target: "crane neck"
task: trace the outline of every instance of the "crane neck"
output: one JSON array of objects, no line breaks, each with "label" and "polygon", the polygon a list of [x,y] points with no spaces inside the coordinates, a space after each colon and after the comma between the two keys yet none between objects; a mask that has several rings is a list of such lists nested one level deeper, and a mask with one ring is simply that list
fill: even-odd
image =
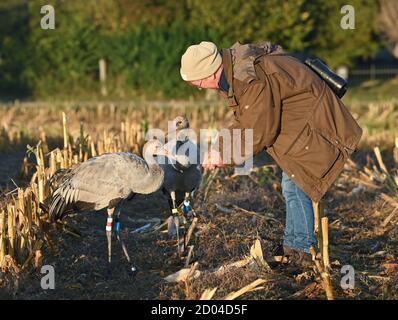
[{"label": "crane neck", "polygon": [[147,194],[152,193],[156,191],[160,188],[163,183],[164,179],[164,172],[163,170],[152,155],[146,157],[143,159],[147,162],[148,168],[147,173],[143,179],[141,185],[144,190],[145,188]]}]

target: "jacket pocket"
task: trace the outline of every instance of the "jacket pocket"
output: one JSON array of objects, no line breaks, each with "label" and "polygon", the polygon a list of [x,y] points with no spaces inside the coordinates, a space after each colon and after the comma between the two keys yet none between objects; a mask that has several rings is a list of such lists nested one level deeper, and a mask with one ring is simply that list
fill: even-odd
[{"label": "jacket pocket", "polygon": [[306,171],[315,177],[321,179],[329,172],[339,157],[341,152],[339,148],[318,131],[311,129],[309,125],[307,124],[297,138],[288,149],[285,154],[295,161]]}]

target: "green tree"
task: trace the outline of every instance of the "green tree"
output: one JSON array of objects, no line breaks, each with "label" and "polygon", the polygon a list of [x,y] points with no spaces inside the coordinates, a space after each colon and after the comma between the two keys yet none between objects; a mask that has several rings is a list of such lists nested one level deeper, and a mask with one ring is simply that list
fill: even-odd
[{"label": "green tree", "polygon": [[346,29],[341,28],[341,19],[344,15],[339,11],[348,2],[344,0],[324,1],[322,0],[314,0],[308,3],[308,8],[315,21],[314,28],[307,40],[311,44],[309,50],[313,52],[326,61],[333,67],[335,67],[341,64],[351,65],[354,58],[359,57],[369,57],[377,50],[378,46],[374,40],[375,20],[377,13],[377,2],[373,0],[351,0],[350,3],[355,9],[355,29]]},{"label": "green tree", "polygon": [[[66,0],[3,0],[0,5],[0,92],[9,94],[11,91],[39,96],[95,96],[99,94],[98,61],[101,57],[107,61],[108,77],[107,84],[110,95],[126,97],[141,95],[154,97],[182,97],[194,92],[180,80],[179,70],[181,55],[189,45],[205,40],[213,41],[221,48],[229,47],[236,42],[258,42],[268,40],[281,45],[288,51],[314,53],[334,67],[340,64],[350,64],[354,58],[370,56],[378,47],[374,39],[374,22],[378,4],[371,0],[351,0],[356,12],[356,30],[343,30],[340,26],[341,15],[340,10],[345,0],[326,1],[320,0],[218,0]],[[41,30],[40,25],[40,7],[45,4],[54,4],[56,17],[56,30]]]},{"label": "green tree", "polygon": [[188,0],[191,22],[194,26],[208,30],[208,33],[220,37],[216,40],[223,46],[231,46],[235,41],[246,42],[258,42],[266,40],[281,44],[286,50],[303,50],[310,44],[305,41],[306,36],[310,33],[313,27],[313,19],[310,14],[306,9],[306,0],[291,0],[287,1],[273,0],[246,0],[224,1],[202,0]]},{"label": "green tree", "polygon": [[26,1],[16,0],[8,0],[0,3],[0,89],[0,93],[4,96],[12,96],[18,93],[22,95],[30,94],[32,88],[29,85],[23,75],[28,62],[29,52],[27,45],[30,34],[29,30],[28,7]]}]

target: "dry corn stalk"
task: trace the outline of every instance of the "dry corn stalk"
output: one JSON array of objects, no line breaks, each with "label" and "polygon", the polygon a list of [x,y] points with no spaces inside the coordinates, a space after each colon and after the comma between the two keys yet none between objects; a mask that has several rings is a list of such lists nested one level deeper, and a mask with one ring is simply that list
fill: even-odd
[{"label": "dry corn stalk", "polygon": [[200,300],[211,300],[217,290],[217,287],[216,287],[212,289],[205,289],[200,298]]},{"label": "dry corn stalk", "polygon": [[6,212],[5,210],[1,210],[0,213],[0,268],[2,268],[4,258],[6,254]]},{"label": "dry corn stalk", "polygon": [[21,179],[23,179],[27,177],[28,176],[29,166],[28,160],[27,157],[24,157],[22,167],[21,165],[20,175]]},{"label": "dry corn stalk", "polygon": [[313,209],[314,213],[314,233],[317,240],[318,248],[319,252],[322,252],[323,245],[322,244],[322,233],[321,220],[324,216],[324,206],[322,202],[312,202]]},{"label": "dry corn stalk", "polygon": [[266,281],[263,279],[258,279],[253,282],[237,291],[231,293],[224,297],[223,300],[233,300],[248,292],[255,290],[256,288],[257,287],[265,283]]},{"label": "dry corn stalk", "polygon": [[187,234],[185,238],[186,239],[180,239],[180,245],[183,244],[184,244],[184,247],[187,247],[192,236],[192,234],[197,224],[198,220],[198,218],[196,217],[194,217],[191,224],[188,229]]},{"label": "dry corn stalk", "polygon": [[14,230],[15,222],[15,206],[10,204],[8,206],[8,215],[7,219],[8,223],[7,227],[8,233],[8,242],[9,250],[9,254],[13,259],[15,252],[14,253],[15,244],[15,228]]},{"label": "dry corn stalk", "polygon": [[383,161],[379,147],[375,147],[374,150],[374,152],[375,154],[380,167],[384,173],[388,174],[388,171]]},{"label": "dry corn stalk", "polygon": [[[142,114],[136,112],[130,113],[124,118],[131,119],[121,123],[121,135],[116,136],[107,128],[102,127],[100,136],[87,136],[85,142],[86,149],[82,144],[82,140],[77,144],[72,143],[73,137],[69,136],[68,119],[67,114],[63,111],[62,119],[63,149],[51,150],[46,160],[44,156],[47,152],[47,140],[44,130],[40,128],[40,136],[41,142],[33,150],[36,157],[36,165],[29,186],[25,189],[17,189],[12,198],[0,212],[0,262],[4,260],[4,265],[11,266],[22,266],[23,271],[31,264],[39,265],[42,257],[40,249],[42,240],[38,239],[38,235],[43,235],[45,240],[50,241],[42,226],[44,221],[47,217],[41,208],[51,192],[47,182],[50,177],[59,169],[67,169],[77,163],[106,152],[127,151],[139,151],[144,138],[144,132],[139,124],[134,124],[142,118]],[[153,112],[149,110],[145,117],[161,120],[170,116],[163,112]],[[21,172],[25,177],[28,173],[28,163],[26,158]],[[98,105],[98,113],[105,113],[102,105]],[[112,108],[115,118],[118,117],[118,109]],[[194,220],[188,239],[194,228],[197,220]],[[85,137],[83,130],[80,130],[80,137]],[[194,275],[200,274],[198,270],[194,270]]]},{"label": "dry corn stalk", "polygon": [[54,151],[53,150],[50,154],[50,176],[52,176],[57,170],[57,165],[56,156]]},{"label": "dry corn stalk", "polygon": [[[396,137],[395,140],[395,145],[393,153],[393,157],[397,168],[398,166],[398,137]],[[398,186],[398,183],[397,184]]]},{"label": "dry corn stalk", "polygon": [[194,246],[192,245],[190,246],[189,246],[187,258],[186,257],[185,267],[188,267],[193,254],[193,252]]},{"label": "dry corn stalk", "polygon": [[326,269],[323,263],[322,259],[318,259],[317,254],[315,248],[311,247],[310,252],[313,257],[316,267],[320,275],[321,275],[322,283],[324,289],[328,300],[334,300],[334,294],[332,285],[329,272]]},{"label": "dry corn stalk", "polygon": [[214,270],[211,270],[210,272],[217,276],[222,276],[226,272],[232,268],[240,268],[245,266],[248,265],[253,262],[253,258],[251,257],[246,257],[246,258],[229,264],[220,266]]},{"label": "dry corn stalk", "polygon": [[326,270],[330,270],[329,251],[328,231],[328,219],[327,217],[323,217],[321,221],[322,227],[323,243],[322,252],[323,262]]},{"label": "dry corn stalk", "polygon": [[195,264],[190,268],[186,268],[179,270],[179,271],[164,278],[165,281],[170,282],[176,282],[185,281],[190,278],[196,278],[200,276],[201,272],[199,270],[198,271],[196,266],[194,269],[194,271],[192,271],[192,267],[196,265]]},{"label": "dry corn stalk", "polygon": [[67,124],[67,120],[66,115],[63,111],[62,113],[63,127],[64,149],[65,151],[68,147],[68,137]]},{"label": "dry corn stalk", "polygon": [[314,233],[316,238],[319,232],[319,209],[318,202],[312,202],[313,209],[314,213]]},{"label": "dry corn stalk", "polygon": [[[311,248],[310,251],[312,255],[317,269],[321,276],[324,289],[328,300],[334,300],[334,295],[330,279],[329,269],[330,271],[329,251],[328,218],[324,216],[324,208],[323,203],[312,202],[313,207],[314,211],[314,232],[317,239],[318,246],[318,250],[315,250],[315,248]],[[318,254],[317,256],[317,251],[320,252],[320,260]]]},{"label": "dry corn stalk", "polygon": [[255,261],[259,267],[262,267],[269,271],[271,271],[271,269],[267,262],[264,260],[263,253],[260,241],[257,238],[255,242],[253,245],[250,250],[250,254],[251,256]]}]

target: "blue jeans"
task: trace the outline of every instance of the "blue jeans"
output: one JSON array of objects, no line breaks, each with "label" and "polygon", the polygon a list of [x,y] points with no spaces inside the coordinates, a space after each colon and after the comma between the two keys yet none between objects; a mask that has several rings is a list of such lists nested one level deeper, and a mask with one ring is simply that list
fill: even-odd
[{"label": "blue jeans", "polygon": [[300,250],[309,253],[310,246],[316,247],[316,241],[314,233],[314,217],[312,203],[311,199],[300,189],[288,175],[283,172],[282,175],[282,193],[285,199],[286,205],[286,221],[284,235],[284,245],[294,249]]}]

